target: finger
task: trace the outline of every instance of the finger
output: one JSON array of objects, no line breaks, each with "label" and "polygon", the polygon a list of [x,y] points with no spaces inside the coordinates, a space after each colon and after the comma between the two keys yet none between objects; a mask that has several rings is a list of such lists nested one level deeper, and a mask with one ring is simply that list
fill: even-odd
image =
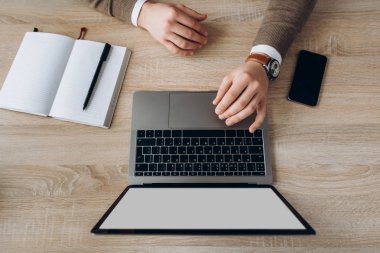
[{"label": "finger", "polygon": [[173,32],[179,35],[184,38],[188,39],[192,41],[200,43],[201,45],[206,43],[207,39],[203,36],[189,28],[179,23],[177,23],[173,25],[172,32]]},{"label": "finger", "polygon": [[252,98],[256,95],[256,91],[255,88],[250,85],[251,86],[247,86],[247,87],[239,97],[225,112],[220,115],[219,116],[220,119],[226,119],[236,114],[241,111],[251,102]]},{"label": "finger", "polygon": [[190,50],[185,50],[181,49],[175,45],[170,41],[166,40],[164,40],[163,43],[167,48],[168,50],[174,54],[182,56],[189,56],[194,54],[194,52]]},{"label": "finger", "polygon": [[255,98],[250,101],[250,102],[245,108],[236,114],[228,118],[227,119],[225,122],[227,126],[231,126],[245,119],[251,115],[256,111],[259,102],[259,98]]},{"label": "finger", "polygon": [[202,14],[195,11],[196,10],[191,9],[186,6],[182,4],[176,4],[175,6],[182,11],[188,15],[200,21],[206,20],[207,16],[206,14]]},{"label": "finger", "polygon": [[227,91],[230,87],[232,83],[232,82],[226,75],[223,80],[218,90],[216,97],[213,101],[213,104],[216,105],[219,103]]},{"label": "finger", "polygon": [[246,87],[247,86],[247,82],[243,82],[242,80],[236,79],[235,79],[232,84],[231,86],[223,97],[219,104],[217,106],[215,110],[215,112],[219,115],[225,112],[227,109],[237,98],[243,91]]},{"label": "finger", "polygon": [[182,49],[191,50],[199,49],[201,45],[199,44],[186,39],[174,33],[170,33],[167,37],[167,40],[171,41],[174,44],[178,47]]},{"label": "finger", "polygon": [[249,131],[253,134],[254,133],[256,129],[260,128],[265,119],[266,113],[267,102],[268,101],[264,100],[258,105],[257,110],[257,114],[254,123],[249,127]]},{"label": "finger", "polygon": [[[205,36],[206,36],[206,29],[195,19],[181,11],[179,11],[176,17],[176,20],[182,24]],[[206,41],[207,43],[207,40]]]}]

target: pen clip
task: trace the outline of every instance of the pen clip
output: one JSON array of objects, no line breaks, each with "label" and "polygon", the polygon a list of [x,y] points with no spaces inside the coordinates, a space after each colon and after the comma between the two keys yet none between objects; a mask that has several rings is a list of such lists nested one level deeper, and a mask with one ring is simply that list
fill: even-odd
[{"label": "pen clip", "polygon": [[79,40],[83,40],[88,29],[85,27],[81,27],[80,33],[77,39]]}]

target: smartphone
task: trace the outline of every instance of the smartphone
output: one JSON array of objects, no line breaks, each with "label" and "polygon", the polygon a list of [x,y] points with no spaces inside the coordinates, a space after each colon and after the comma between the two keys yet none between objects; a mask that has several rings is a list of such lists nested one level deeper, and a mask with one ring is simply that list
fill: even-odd
[{"label": "smartphone", "polygon": [[301,103],[306,105],[313,106],[317,105],[319,95],[327,61],[327,57],[319,54],[304,50],[301,50],[298,55],[296,67],[288,97],[289,100]]}]

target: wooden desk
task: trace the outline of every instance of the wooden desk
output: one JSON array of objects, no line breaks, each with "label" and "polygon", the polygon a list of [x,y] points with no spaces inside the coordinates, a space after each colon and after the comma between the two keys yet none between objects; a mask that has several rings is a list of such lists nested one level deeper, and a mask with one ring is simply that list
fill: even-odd
[{"label": "wooden desk", "polygon": [[[128,163],[132,93],[138,90],[216,90],[223,76],[242,62],[260,25],[267,1],[182,1],[187,5],[208,14],[207,27],[210,33],[209,45],[191,58],[182,58],[171,55],[144,31],[122,23],[88,8],[86,0],[46,1],[39,0],[27,1],[2,0],[0,6],[0,84],[4,81],[24,34],[35,26],[46,32],[59,33],[76,37],[81,26],[89,27],[88,39],[109,42],[129,47],[133,52],[111,129],[107,130],[4,110],[0,110],[0,252],[7,252],[253,252],[380,252],[380,6],[377,0],[351,1],[320,1],[303,31],[297,38],[284,62],[280,78],[271,84],[268,111],[275,185],[317,231],[315,236],[92,236],[89,231],[128,183]],[[320,102],[315,109],[290,102],[286,99],[296,60],[296,54],[301,48],[328,55],[329,61]]]}]

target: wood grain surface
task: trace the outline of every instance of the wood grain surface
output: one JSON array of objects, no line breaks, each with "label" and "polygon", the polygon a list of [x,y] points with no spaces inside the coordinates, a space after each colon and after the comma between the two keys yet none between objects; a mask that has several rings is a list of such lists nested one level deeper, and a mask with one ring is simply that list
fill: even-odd
[{"label": "wood grain surface", "polygon": [[[87,39],[128,46],[133,52],[111,128],[107,130],[0,109],[0,252],[212,252],[225,253],[236,252],[380,252],[380,5],[378,0],[347,1],[343,0],[320,0],[308,22],[293,44],[283,64],[281,76],[270,85],[268,113],[275,186],[318,232],[315,236],[92,236],[89,231],[128,183],[128,160],[131,117],[131,101],[133,93],[138,90],[216,90],[225,74],[243,62],[263,18],[268,1],[222,0],[193,1],[187,0],[181,2],[208,15],[206,25],[210,35],[209,44],[191,58],[182,58],[172,55],[144,31],[97,12],[89,8],[86,0],[0,0],[0,86],[3,83],[25,32],[37,27],[44,31],[77,37],[81,26],[88,27]],[[297,51],[304,49],[327,55],[329,60],[319,104],[315,109],[290,102],[286,99],[295,66]]]}]

